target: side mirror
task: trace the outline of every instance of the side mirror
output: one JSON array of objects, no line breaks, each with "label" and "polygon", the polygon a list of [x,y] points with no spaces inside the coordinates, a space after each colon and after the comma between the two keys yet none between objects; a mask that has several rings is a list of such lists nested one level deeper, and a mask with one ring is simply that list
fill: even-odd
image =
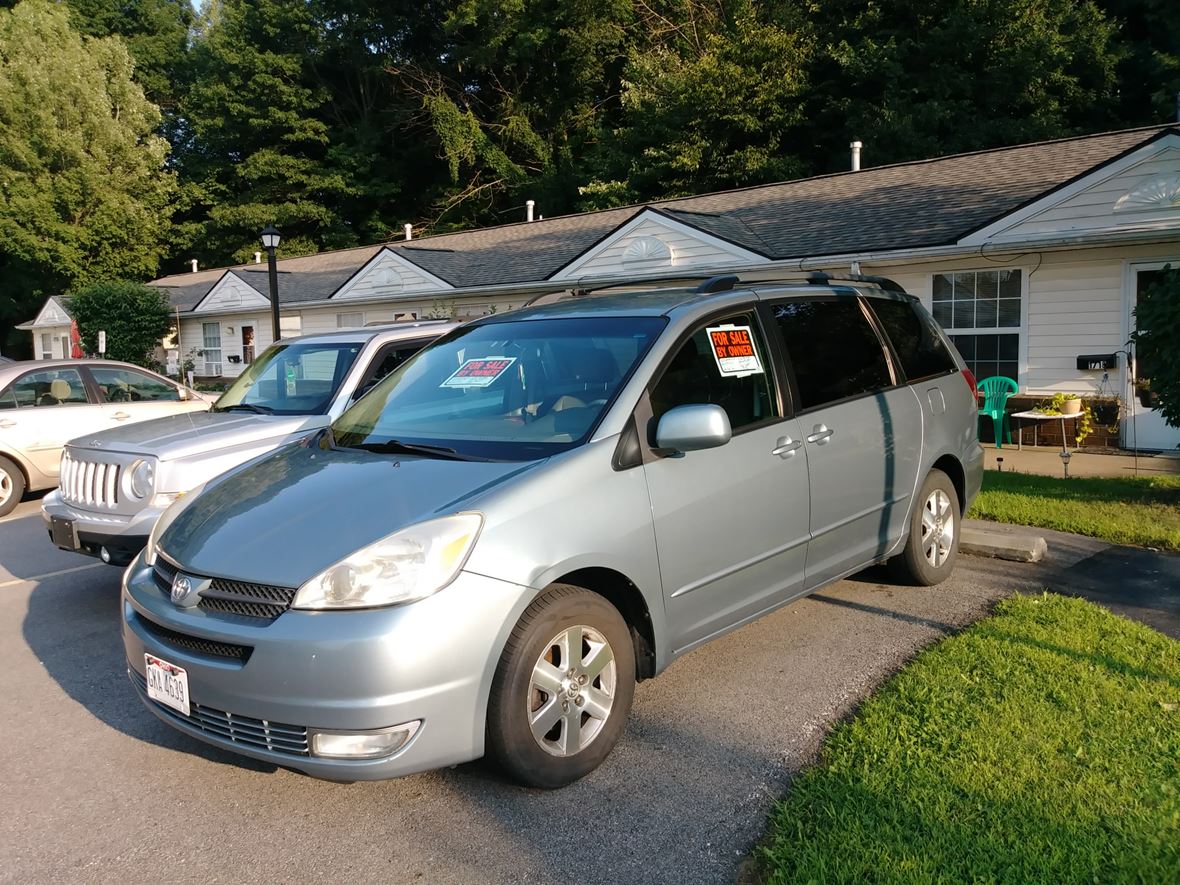
[{"label": "side mirror", "polygon": [[693,404],[675,407],[661,417],[657,426],[656,441],[659,448],[666,451],[680,453],[717,447],[728,443],[732,435],[731,426],[726,412],[719,406],[711,404]]}]

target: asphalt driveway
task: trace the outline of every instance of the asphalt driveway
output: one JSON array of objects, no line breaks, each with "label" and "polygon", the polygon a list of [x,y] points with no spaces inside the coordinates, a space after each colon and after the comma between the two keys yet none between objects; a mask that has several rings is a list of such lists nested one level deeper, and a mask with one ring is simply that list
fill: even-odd
[{"label": "asphalt driveway", "polygon": [[330,784],[220,752],[171,731],[139,705],[125,676],[118,627],[118,570],[49,547],[35,502],[25,502],[0,530],[0,881],[209,882],[314,879],[448,883],[527,882],[731,882],[762,831],[768,810],[795,772],[812,760],[826,729],[921,647],[979,617],[1001,595],[1060,582],[1074,566],[1108,545],[1049,533],[1050,555],[1043,564],[1023,565],[963,557],[955,578],[934,590],[895,587],[877,570],[838,584],[686,656],[658,679],[639,685],[631,724],[618,748],[598,771],[566,790],[540,793],[507,784],[483,762],[385,783]]}]

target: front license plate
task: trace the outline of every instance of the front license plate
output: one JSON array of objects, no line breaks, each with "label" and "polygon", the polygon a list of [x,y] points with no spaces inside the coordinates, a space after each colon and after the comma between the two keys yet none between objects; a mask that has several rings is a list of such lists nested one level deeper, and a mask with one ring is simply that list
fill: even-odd
[{"label": "front license plate", "polygon": [[190,715],[189,695],[186,670],[149,654],[145,654],[145,673],[149,697],[186,715]]},{"label": "front license plate", "polygon": [[51,537],[54,544],[59,547],[69,550],[79,550],[79,544],[73,520],[53,516],[50,522]]}]

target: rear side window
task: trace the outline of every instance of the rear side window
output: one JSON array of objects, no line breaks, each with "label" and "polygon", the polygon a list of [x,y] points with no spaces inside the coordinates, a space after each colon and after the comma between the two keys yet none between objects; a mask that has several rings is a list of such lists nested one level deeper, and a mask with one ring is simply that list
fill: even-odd
[{"label": "rear side window", "polygon": [[810,301],[783,302],[772,306],[772,313],[793,367],[798,390],[800,410],[811,409],[830,403],[876,392],[892,385],[888,364],[878,336],[863,313],[857,299],[849,297]]},{"label": "rear side window", "polygon": [[868,303],[883,327],[898,357],[907,378],[910,382],[957,371],[957,367],[952,356],[937,329],[932,318],[916,304],[897,300],[869,299]]}]

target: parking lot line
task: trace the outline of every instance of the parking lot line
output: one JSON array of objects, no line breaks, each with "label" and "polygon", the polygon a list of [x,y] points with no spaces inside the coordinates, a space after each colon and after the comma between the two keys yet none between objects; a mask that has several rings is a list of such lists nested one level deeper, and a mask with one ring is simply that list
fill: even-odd
[{"label": "parking lot line", "polygon": [[101,567],[109,567],[104,563],[98,562],[50,572],[25,578],[19,578],[6,581],[0,583],[0,589],[24,583],[33,582],[65,574]]}]

